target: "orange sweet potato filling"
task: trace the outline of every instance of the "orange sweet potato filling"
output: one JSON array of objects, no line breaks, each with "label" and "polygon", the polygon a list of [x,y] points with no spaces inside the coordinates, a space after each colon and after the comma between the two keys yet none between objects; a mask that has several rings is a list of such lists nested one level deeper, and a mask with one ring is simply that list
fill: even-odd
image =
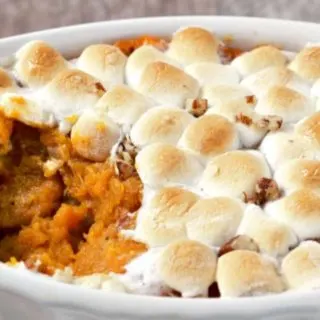
[{"label": "orange sweet potato filling", "polygon": [[[70,139],[53,130],[47,131],[30,128],[15,122],[11,140],[13,146],[11,151],[0,159],[0,260],[4,262],[12,261],[13,257],[18,260],[23,260],[30,269],[37,266],[39,271],[51,275],[55,270],[70,266],[76,275],[87,275],[98,272],[110,272],[123,273],[125,265],[132,259],[146,250],[145,245],[122,237],[119,232],[122,229],[134,228],[135,224],[135,211],[141,206],[141,183],[138,177],[132,177],[124,181],[119,180],[115,174],[111,163],[93,163],[77,157],[72,148]],[[64,164],[55,175],[46,178],[42,172],[45,161],[52,158],[62,160]]]}]

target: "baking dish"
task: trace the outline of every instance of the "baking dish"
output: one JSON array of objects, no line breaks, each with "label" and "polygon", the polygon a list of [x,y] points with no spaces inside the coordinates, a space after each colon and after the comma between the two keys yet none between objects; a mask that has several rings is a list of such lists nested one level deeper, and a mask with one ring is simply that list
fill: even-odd
[{"label": "baking dish", "polygon": [[[213,300],[195,299],[175,299],[144,297],[118,294],[108,294],[97,291],[60,284],[45,277],[11,269],[1,264],[0,269],[0,316],[4,319],[40,318],[51,319],[144,319],[210,319],[319,319],[320,309],[317,302],[318,296],[317,292],[305,293],[290,293],[269,297]],[[235,40],[235,44],[240,47],[249,47],[256,44],[269,43],[280,45],[286,50],[293,51],[304,46],[306,42],[318,42],[320,35],[318,25],[306,23],[252,18],[218,17],[167,17],[163,18],[140,19],[97,23],[44,31],[0,40],[0,53],[2,57],[9,56],[23,44],[29,40],[36,39],[48,41],[68,57],[73,57],[83,48],[90,43],[105,42],[111,42],[120,38],[131,37],[146,33],[162,36],[168,35],[181,26],[198,25],[214,30],[219,36],[232,36]]]}]

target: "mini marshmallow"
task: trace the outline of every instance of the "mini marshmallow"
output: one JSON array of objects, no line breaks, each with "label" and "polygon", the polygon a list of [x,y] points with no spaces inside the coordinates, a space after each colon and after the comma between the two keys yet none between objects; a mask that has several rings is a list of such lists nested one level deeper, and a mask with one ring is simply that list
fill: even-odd
[{"label": "mini marshmallow", "polygon": [[272,66],[283,66],[286,64],[287,60],[286,56],[278,49],[272,46],[261,46],[243,54],[238,57],[232,61],[231,66],[235,67],[242,76],[248,76],[248,75],[259,71],[265,68]]},{"label": "mini marshmallow", "polygon": [[256,102],[252,93],[252,92],[245,87],[237,84],[232,85],[230,84],[225,84],[221,85],[207,85],[202,88],[201,98],[208,100],[208,104],[211,108],[218,104],[223,104],[232,101],[236,100],[250,106],[254,106]]},{"label": "mini marshmallow", "polygon": [[145,242],[150,247],[154,247],[163,246],[180,239],[186,239],[187,237],[186,226],[185,225],[188,220],[188,210],[194,205],[198,199],[197,195],[184,189],[175,187],[167,187],[159,190],[146,205],[141,208],[138,217],[136,231],[136,238],[141,241]]},{"label": "mini marshmallow", "polygon": [[19,121],[28,125],[32,127],[42,128],[53,127],[57,124],[54,116],[51,112],[45,110],[35,101],[29,98],[24,97],[20,95],[12,93],[6,93],[1,96],[0,102],[0,110],[7,118]]},{"label": "mini marshmallow", "polygon": [[5,70],[0,67],[0,96],[5,93],[7,92],[11,92],[15,91],[15,84],[13,80]]},{"label": "mini marshmallow", "polygon": [[63,120],[68,117],[81,114],[86,109],[93,108],[97,102],[104,94],[105,90],[99,81],[85,72],[78,70],[72,69],[70,70],[65,70],[61,72],[47,85],[43,89],[37,93],[37,98],[42,101],[43,101],[47,108],[52,111],[59,120]]},{"label": "mini marshmallow", "polygon": [[296,190],[302,188],[308,188],[318,192],[320,192],[320,161],[316,160],[300,159],[294,159],[287,162],[278,169],[275,173],[275,179],[280,188],[284,189],[288,193]]},{"label": "mini marshmallow", "polygon": [[194,27],[190,26],[190,27],[183,28],[174,33],[170,44],[166,54],[171,58],[186,66],[193,63],[200,62],[219,62],[218,48],[220,43],[219,39],[212,33],[205,29],[198,27]]},{"label": "mini marshmallow", "polygon": [[236,150],[238,151],[231,151],[215,157],[210,160],[200,180],[199,187],[208,195],[212,197],[217,196],[227,196],[239,198],[243,198],[244,193],[250,197],[255,190],[255,187],[258,180],[263,177],[270,178],[270,170],[262,154],[257,151],[249,150],[251,151]]},{"label": "mini marshmallow", "polygon": [[251,90],[256,96],[260,97],[264,95],[268,90],[274,86],[285,86],[292,89],[297,91],[304,95],[309,96],[310,92],[310,85],[302,79],[296,75],[290,70],[284,66],[271,66],[249,76],[245,78],[241,81],[241,84]]},{"label": "mini marshmallow", "polygon": [[140,82],[141,76],[144,70],[150,63],[157,62],[162,62],[169,63],[173,65],[178,65],[168,57],[162,52],[158,50],[153,46],[149,45],[144,45],[134,51],[129,57],[126,64],[125,71],[125,75],[128,85],[136,89]]},{"label": "mini marshmallow", "polygon": [[42,41],[30,41],[18,50],[16,54],[17,61],[14,67],[14,71],[21,82],[32,88],[37,88],[46,84],[50,81],[61,71],[67,67],[67,62],[58,51]]},{"label": "mini marshmallow", "polygon": [[134,124],[142,114],[146,112],[152,105],[152,102],[150,101],[144,96],[135,91],[129,87],[124,85],[115,85],[108,90],[99,100],[95,106],[99,110],[105,111],[112,120],[121,125],[130,126]]},{"label": "mini marshmallow", "polygon": [[201,86],[210,85],[217,85],[224,84],[228,85],[239,84],[240,78],[235,68],[228,65],[223,65],[215,63],[209,62],[199,62],[187,66],[185,69],[186,73],[190,74],[193,77],[199,82]]},{"label": "mini marshmallow", "polygon": [[238,231],[238,234],[246,235],[253,239],[258,245],[262,253],[265,253],[273,257],[283,256],[288,253],[289,249],[297,244],[298,240],[296,236],[288,226],[271,218],[262,212],[264,211],[259,206],[253,205],[249,205],[246,209]]},{"label": "mini marshmallow", "polygon": [[292,70],[302,78],[312,82],[320,78],[320,46],[314,47],[306,47],[299,52],[289,65],[288,68]]},{"label": "mini marshmallow", "polygon": [[200,199],[192,206],[187,215],[188,222],[186,223],[186,227],[188,238],[194,240],[201,242],[210,246],[220,246],[228,240],[235,236],[238,227],[242,218],[244,208],[242,202],[236,199],[225,197],[216,197],[214,198]]},{"label": "mini marshmallow", "polygon": [[296,91],[283,86],[273,86],[260,98],[255,109],[259,113],[263,115],[276,115],[281,117],[285,123],[295,122],[301,119],[306,116],[311,115],[315,111],[312,102],[305,96]]},{"label": "mini marshmallow", "polygon": [[275,170],[280,166],[286,162],[293,159],[316,159],[319,157],[319,153],[313,144],[308,140],[298,135],[295,135],[289,132],[270,132],[264,139],[261,144],[259,148],[262,153],[263,153],[272,169]]},{"label": "mini marshmallow", "polygon": [[301,136],[306,138],[317,146],[319,147],[320,145],[320,112],[315,112],[310,116],[303,119],[296,124],[295,129],[295,133]]},{"label": "mini marshmallow", "polygon": [[184,110],[176,108],[163,106],[161,107],[152,108],[142,115],[132,128],[130,135],[133,143],[138,146],[141,147],[157,142],[161,142],[173,144],[176,144],[185,129],[194,119],[189,113]]},{"label": "mini marshmallow", "polygon": [[279,275],[275,265],[272,261],[252,251],[242,250],[236,250],[222,256],[218,261],[217,272],[217,281],[221,297],[240,297],[257,296],[275,293],[280,293],[284,291],[285,287],[283,279]]},{"label": "mini marshmallow", "polygon": [[81,156],[86,159],[99,162],[106,161],[112,148],[120,138],[120,130],[116,124],[104,113],[100,112],[95,112],[92,110],[86,110],[80,117],[72,129],[71,134],[71,140],[74,150]]},{"label": "mini marshmallow", "polygon": [[195,297],[201,295],[207,295],[209,286],[215,281],[217,260],[216,254],[208,247],[195,241],[187,240],[181,240],[167,246],[161,254],[157,264],[159,273],[164,282],[173,289],[181,293],[183,297]]},{"label": "mini marshmallow", "polygon": [[219,115],[215,115],[205,115],[197,119],[188,126],[182,135],[178,145],[205,160],[212,157],[230,150],[233,150],[239,148],[239,139],[235,125],[226,118]]},{"label": "mini marshmallow", "polygon": [[152,99],[159,104],[163,104],[172,105],[180,107],[184,106],[186,99],[193,99],[197,98],[199,91],[199,84],[195,79],[183,71],[169,64],[162,62],[154,62],[147,65],[142,74],[140,82],[137,88],[138,91]]},{"label": "mini marshmallow", "polygon": [[169,184],[182,184],[193,185],[197,180],[203,167],[194,156],[183,151],[170,144],[162,143],[158,142],[150,145],[141,150],[136,157],[136,168],[143,183],[153,188],[157,188]]},{"label": "mini marshmallow", "polygon": [[290,289],[303,289],[301,290],[319,289],[320,285],[320,243],[313,241],[306,241],[301,243],[298,247],[293,250],[283,259],[281,269],[282,269],[282,273]]},{"label": "mini marshmallow", "polygon": [[101,81],[107,89],[114,84],[122,84],[124,81],[124,70],[127,59],[127,57],[123,54],[121,50],[114,46],[105,44],[97,44],[89,46],[84,50],[80,56],[77,61],[77,67],[81,70],[95,77]]},{"label": "mini marshmallow", "polygon": [[320,195],[311,189],[302,188],[295,191],[283,198],[266,205],[265,209],[268,214],[277,220],[287,224],[297,234],[300,239],[307,239],[320,237]]}]

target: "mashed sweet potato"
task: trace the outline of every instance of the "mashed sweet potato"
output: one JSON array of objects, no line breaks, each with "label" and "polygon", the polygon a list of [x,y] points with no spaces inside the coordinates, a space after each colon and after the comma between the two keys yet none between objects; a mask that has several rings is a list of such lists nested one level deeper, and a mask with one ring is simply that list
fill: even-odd
[{"label": "mashed sweet potato", "polygon": [[[120,235],[120,230],[135,227],[135,212],[141,205],[141,183],[138,177],[131,177],[122,182],[115,174],[112,163],[94,163],[79,158],[72,149],[69,138],[54,130],[46,131],[31,128],[15,122],[11,140],[13,150],[0,158],[0,261],[7,262],[13,257],[18,260],[23,260],[29,268],[36,268],[45,274],[53,274],[55,270],[70,266],[76,275],[87,275],[98,272],[124,272],[124,265],[133,258],[146,250],[145,245],[125,238]],[[60,161],[60,166],[53,175],[44,175],[45,164],[52,159]]]}]

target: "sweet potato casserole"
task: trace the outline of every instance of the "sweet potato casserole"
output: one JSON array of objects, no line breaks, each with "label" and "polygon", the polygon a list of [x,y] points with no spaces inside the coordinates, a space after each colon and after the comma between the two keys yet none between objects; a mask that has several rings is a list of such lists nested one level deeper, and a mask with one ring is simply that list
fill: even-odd
[{"label": "sweet potato casserole", "polygon": [[93,44],[84,49],[78,58],[69,61],[49,44],[42,41],[32,41],[25,44],[16,52],[12,61],[0,70],[0,260],[21,272],[41,273],[63,282],[109,291],[160,296],[185,297],[240,297],[280,293],[290,290],[320,288],[320,94],[320,45],[308,44],[297,54],[284,51],[272,45],[259,46],[247,51],[233,48],[208,29],[190,26],[176,31],[170,40],[149,36],[119,41],[113,44]]}]

